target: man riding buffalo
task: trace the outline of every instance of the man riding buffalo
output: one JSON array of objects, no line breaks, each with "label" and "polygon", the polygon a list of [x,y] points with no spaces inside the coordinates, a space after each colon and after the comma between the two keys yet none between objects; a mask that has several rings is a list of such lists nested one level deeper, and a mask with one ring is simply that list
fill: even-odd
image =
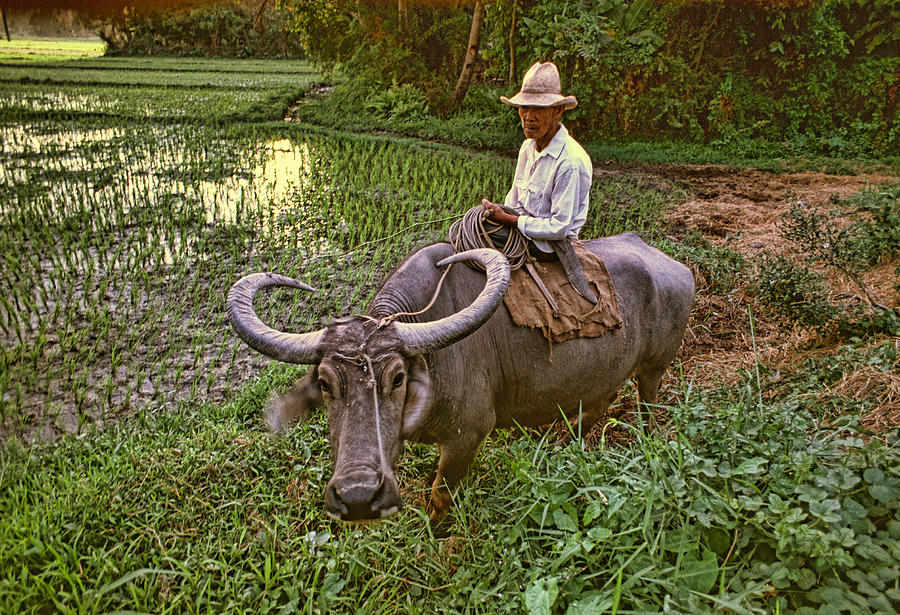
[{"label": "man riding buffalo", "polygon": [[484,198],[482,205],[489,213],[488,220],[506,228],[491,236],[496,246],[501,247],[513,227],[528,240],[528,253],[538,261],[561,261],[575,288],[589,299],[594,300],[577,259],[572,256],[570,242],[576,239],[587,215],[592,177],[592,168],[589,156],[560,121],[562,113],[575,107],[577,103],[575,96],[562,96],[559,69],[551,62],[533,64],[524,76],[521,91],[511,98],[501,97],[502,102],[518,109],[525,140],[520,148],[513,183],[505,198],[503,207]]}]

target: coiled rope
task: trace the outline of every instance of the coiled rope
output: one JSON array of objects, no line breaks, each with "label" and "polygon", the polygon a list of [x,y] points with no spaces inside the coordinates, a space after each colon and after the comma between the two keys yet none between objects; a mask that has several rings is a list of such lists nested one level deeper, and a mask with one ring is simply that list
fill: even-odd
[{"label": "coiled rope", "polygon": [[[522,268],[531,258],[528,252],[527,239],[514,227],[508,227],[509,234],[501,250],[492,240],[491,236],[503,229],[502,226],[487,220],[488,212],[483,206],[476,206],[467,211],[462,218],[457,219],[449,229],[450,242],[457,253],[471,249],[484,248],[497,249],[506,255],[509,261],[511,270]],[[377,326],[382,327],[401,317],[424,314],[435,302],[445,279],[453,264],[450,264],[440,279],[432,299],[426,307],[416,312],[403,312],[393,314],[382,319]],[[478,261],[466,261],[467,265],[484,272],[485,266]],[[515,213],[513,209],[504,208],[507,212]]]},{"label": "coiled rope", "polygon": [[[525,265],[529,257],[527,240],[515,227],[503,227],[486,219],[490,212],[482,206],[476,206],[467,211],[464,216],[452,224],[449,231],[449,239],[456,252],[479,248],[487,248],[498,249],[507,256],[512,270],[518,269]],[[510,232],[502,249],[493,242],[491,236],[505,228]],[[478,262],[466,263],[482,271],[484,267]],[[511,213],[516,213],[511,209],[503,208]]]}]

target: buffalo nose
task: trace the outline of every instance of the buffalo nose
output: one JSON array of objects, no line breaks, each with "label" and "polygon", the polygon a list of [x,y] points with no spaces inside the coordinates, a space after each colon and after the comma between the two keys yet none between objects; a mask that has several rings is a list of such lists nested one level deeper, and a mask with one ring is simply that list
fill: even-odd
[{"label": "buffalo nose", "polygon": [[327,512],[332,516],[343,521],[351,521],[377,519],[392,513],[399,509],[400,504],[398,490],[387,486],[383,473],[367,472],[365,473],[333,478],[326,489],[325,503]]}]

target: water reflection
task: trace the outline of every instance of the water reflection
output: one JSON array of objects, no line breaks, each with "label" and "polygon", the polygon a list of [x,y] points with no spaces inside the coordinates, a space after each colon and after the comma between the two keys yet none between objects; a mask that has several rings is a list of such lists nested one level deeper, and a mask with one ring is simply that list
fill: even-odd
[{"label": "water reflection", "polygon": [[173,201],[202,208],[206,223],[238,223],[252,217],[256,223],[271,226],[281,217],[290,216],[296,193],[321,190],[312,181],[323,181],[323,174],[315,171],[309,143],[279,139],[250,144],[235,152],[233,143],[220,142],[205,134],[187,135],[163,128],[130,130],[107,128],[51,131],[39,124],[0,126],[0,189],[7,197],[0,202],[0,211],[13,212],[42,194],[54,215],[61,217],[69,216],[76,201],[79,209],[94,212],[102,219],[128,213],[134,208],[170,208]]},{"label": "water reflection", "polygon": [[223,221],[233,223],[238,221],[240,214],[246,212],[249,206],[264,205],[265,211],[260,212],[268,225],[272,224],[278,214],[290,205],[291,196],[298,190],[310,188],[312,177],[312,166],[309,146],[306,142],[295,144],[286,138],[261,144],[257,151],[256,162],[248,173],[233,176],[227,181],[201,181],[197,188],[202,202],[206,204],[207,222]]}]

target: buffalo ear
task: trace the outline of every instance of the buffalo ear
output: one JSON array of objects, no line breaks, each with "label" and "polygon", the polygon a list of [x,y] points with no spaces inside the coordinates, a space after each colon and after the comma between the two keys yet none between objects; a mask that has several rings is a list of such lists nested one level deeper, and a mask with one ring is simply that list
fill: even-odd
[{"label": "buffalo ear", "polygon": [[274,395],[269,399],[264,415],[264,422],[271,432],[277,432],[285,429],[291,425],[306,419],[310,411],[321,405],[323,401],[320,389],[318,385],[317,366],[313,366],[304,377],[299,380],[289,392],[283,395]]},{"label": "buffalo ear", "polygon": [[433,398],[433,388],[427,364],[422,355],[416,355],[411,361],[407,376],[407,389],[404,407],[401,435],[404,439],[411,439],[417,434],[429,412]]}]

